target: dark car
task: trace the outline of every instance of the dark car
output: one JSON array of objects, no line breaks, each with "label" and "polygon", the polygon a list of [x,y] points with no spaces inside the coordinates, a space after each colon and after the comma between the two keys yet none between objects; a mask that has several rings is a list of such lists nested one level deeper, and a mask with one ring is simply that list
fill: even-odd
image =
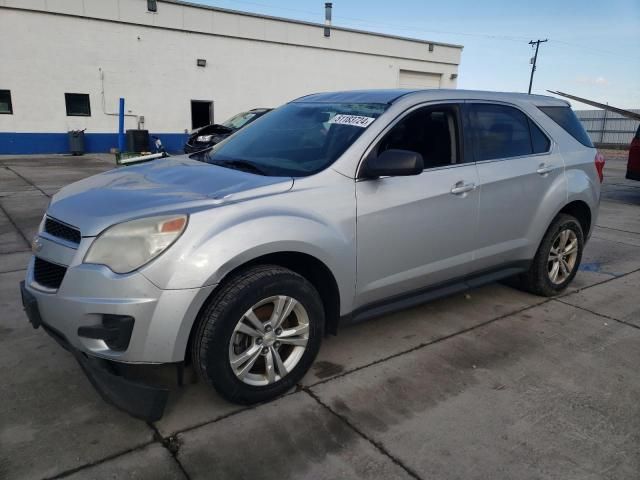
[{"label": "dark car", "polygon": [[268,108],[258,108],[237,114],[221,124],[213,124],[202,127],[193,131],[184,147],[184,153],[194,153],[210,147],[218,143],[240,129],[254,121],[271,110]]},{"label": "dark car", "polygon": [[626,176],[627,179],[635,180],[640,181],[640,125],[630,145]]}]

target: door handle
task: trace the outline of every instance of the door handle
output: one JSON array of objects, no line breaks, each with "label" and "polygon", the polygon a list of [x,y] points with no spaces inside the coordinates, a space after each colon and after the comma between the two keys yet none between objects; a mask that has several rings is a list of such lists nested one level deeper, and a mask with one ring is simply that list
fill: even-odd
[{"label": "door handle", "polygon": [[545,175],[549,173],[554,170],[555,167],[551,165],[546,165],[543,163],[541,163],[536,171],[537,173],[541,175]]},{"label": "door handle", "polygon": [[461,195],[468,192],[475,190],[476,186],[474,183],[470,183],[466,184],[462,181],[459,181],[451,188],[450,193],[456,195]]}]

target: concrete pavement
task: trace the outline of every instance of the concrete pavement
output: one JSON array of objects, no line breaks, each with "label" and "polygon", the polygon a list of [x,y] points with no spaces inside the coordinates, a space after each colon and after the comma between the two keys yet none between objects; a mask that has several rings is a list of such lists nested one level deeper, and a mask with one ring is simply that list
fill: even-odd
[{"label": "concrete pavement", "polygon": [[[640,357],[640,307],[636,297],[640,286],[640,183],[623,180],[624,164],[621,160],[608,161],[601,213],[574,284],[566,293],[552,300],[532,296],[498,283],[341,330],[339,336],[326,338],[316,364],[295,391],[271,403],[248,408],[227,403],[189,374],[185,388],[173,388],[165,417],[153,425],[138,421],[102,402],[73,359],[41,330],[32,330],[22,312],[17,286],[29,257],[29,244],[51,194],[65,184],[113,167],[112,157],[56,157],[0,158],[0,379],[0,479],[41,478],[420,478],[634,478],[640,470],[640,382],[636,373]],[[173,370],[156,373],[172,379]]]}]

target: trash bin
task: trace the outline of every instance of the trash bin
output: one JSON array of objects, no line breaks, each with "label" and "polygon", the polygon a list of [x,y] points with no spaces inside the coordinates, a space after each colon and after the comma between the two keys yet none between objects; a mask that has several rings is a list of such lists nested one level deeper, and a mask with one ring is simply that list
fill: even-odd
[{"label": "trash bin", "polygon": [[71,130],[73,131],[68,131],[69,149],[72,155],[84,155],[84,130]]},{"label": "trash bin", "polygon": [[145,152],[149,151],[149,134],[148,130],[129,129],[131,130],[126,130],[126,136],[127,152]]}]

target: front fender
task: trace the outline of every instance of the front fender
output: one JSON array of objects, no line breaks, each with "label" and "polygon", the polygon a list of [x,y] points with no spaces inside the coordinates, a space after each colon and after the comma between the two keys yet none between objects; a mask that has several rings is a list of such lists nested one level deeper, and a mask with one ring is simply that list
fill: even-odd
[{"label": "front fender", "polygon": [[[273,253],[292,252],[307,254],[324,263],[333,274],[337,282],[341,297],[345,299],[344,307],[349,308],[354,293],[356,261],[355,242],[355,207],[352,193],[346,198],[352,202],[346,202],[338,209],[324,197],[321,202],[308,201],[311,195],[306,191],[304,209],[288,206],[239,204],[226,206],[192,214],[189,220],[188,232],[164,255],[142,270],[143,274],[158,287],[165,289],[177,289],[196,288],[217,284],[232,270],[259,257]],[[296,194],[290,194],[287,204],[296,205]],[[353,206],[345,209],[344,204]]]},{"label": "front fender", "polygon": [[259,257],[273,253],[288,252],[303,253],[316,258],[326,265],[335,277],[341,292],[347,292],[353,288],[355,272],[355,238],[349,232],[339,230],[330,225],[309,217],[294,216],[290,213],[286,215],[269,216],[248,220],[224,230],[203,244],[197,251],[202,252],[218,251],[220,255],[215,255],[215,267],[207,278],[203,280],[205,285],[219,283],[229,272],[246,263]]}]

